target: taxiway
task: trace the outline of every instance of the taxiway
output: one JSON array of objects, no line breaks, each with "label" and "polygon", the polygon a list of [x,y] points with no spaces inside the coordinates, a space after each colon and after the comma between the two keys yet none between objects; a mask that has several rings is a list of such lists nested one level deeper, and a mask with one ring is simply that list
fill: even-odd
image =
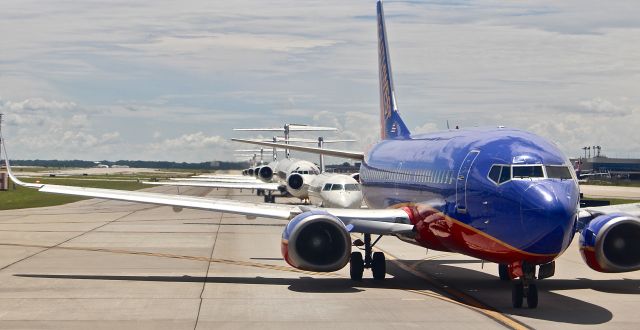
[{"label": "taxiway", "polygon": [[[241,216],[192,210],[175,213],[172,208],[93,199],[62,206],[0,212],[0,328],[83,328],[101,329],[126,328],[181,329],[232,328],[347,328],[351,329],[468,328],[635,328],[640,320],[637,310],[640,300],[640,272],[620,274],[602,274],[592,271],[582,263],[575,243],[558,261],[557,276],[540,282],[540,305],[538,309],[512,309],[510,284],[498,281],[496,265],[455,254],[428,251],[385,236],[378,245],[388,256],[388,279],[381,283],[368,278],[358,283],[348,279],[348,267],[337,273],[322,274],[297,271],[285,264],[280,255],[280,236],[285,222],[266,219],[248,220]],[[180,189],[180,193],[223,198],[233,198],[260,201],[251,191],[236,192],[201,188]],[[176,193],[176,187],[156,187],[148,190]]]}]

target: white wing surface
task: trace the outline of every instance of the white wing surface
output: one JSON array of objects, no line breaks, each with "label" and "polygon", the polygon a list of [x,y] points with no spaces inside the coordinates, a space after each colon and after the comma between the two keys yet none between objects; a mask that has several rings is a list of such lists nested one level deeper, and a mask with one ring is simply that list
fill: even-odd
[{"label": "white wing surface", "polygon": [[259,189],[273,191],[277,191],[283,185],[276,183],[252,182],[221,182],[209,181],[192,180],[188,181],[180,181],[158,182],[142,182],[143,184],[152,185],[175,186],[203,187],[218,188],[243,189]]},{"label": "white wing surface", "polygon": [[299,151],[330,156],[340,157],[352,159],[363,160],[364,158],[364,153],[360,152],[348,151],[333,149],[320,148],[278,143],[270,142],[266,142],[258,140],[235,139],[230,139],[233,141],[257,145],[261,145],[266,146]]},{"label": "white wing surface", "polygon": [[[42,192],[132,202],[196,209],[245,215],[249,217],[265,217],[285,220],[289,220],[301,213],[320,209],[313,207],[281,204],[261,203],[179,195],[134,191],[129,191],[44,184],[38,184],[23,182],[13,175],[6,152],[6,147],[4,151],[7,167],[7,171],[11,179],[15,184],[29,188],[37,189]],[[396,209],[375,210],[371,209],[321,209],[337,217],[350,228],[352,232],[377,234],[381,235],[406,234],[413,232],[413,227],[410,223],[409,216],[404,210]]]}]

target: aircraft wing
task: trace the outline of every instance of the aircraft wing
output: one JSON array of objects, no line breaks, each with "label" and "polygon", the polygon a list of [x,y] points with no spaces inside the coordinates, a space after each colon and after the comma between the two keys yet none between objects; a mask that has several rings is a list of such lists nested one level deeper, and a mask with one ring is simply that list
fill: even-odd
[{"label": "aircraft wing", "polygon": [[152,185],[178,186],[201,187],[219,188],[242,189],[260,189],[272,191],[278,191],[282,185],[277,183],[253,182],[225,182],[205,181],[191,180],[191,181],[147,182],[142,182],[143,184]]},{"label": "aircraft wing", "polygon": [[253,177],[226,178],[222,178],[192,177],[189,178],[169,178],[170,181],[189,182],[189,181],[204,182],[244,182],[242,183],[264,182]]},{"label": "aircraft wing", "polygon": [[[70,195],[142,203],[204,210],[245,215],[250,218],[257,217],[263,217],[286,220],[293,219],[296,215],[313,210],[320,210],[320,208],[294,205],[258,203],[223,199],[215,199],[200,197],[133,191],[128,191],[43,184],[38,187],[32,184],[27,184],[28,187],[37,188],[41,192]],[[414,231],[414,226],[410,223],[409,216],[403,209],[386,209],[382,210],[368,209],[321,209],[339,218],[354,233],[365,233],[381,235],[409,234]],[[19,180],[16,184],[26,184]]]},{"label": "aircraft wing", "polygon": [[640,203],[630,203],[626,204],[622,204],[603,206],[596,207],[592,207],[580,208],[578,218],[582,221],[589,221],[594,218],[598,216],[613,213],[623,213],[631,215],[640,218]]},{"label": "aircraft wing", "polygon": [[313,207],[293,205],[249,202],[225,199],[214,199],[210,198],[135,191],[128,191],[109,189],[91,188],[23,182],[12,174],[5,147],[5,154],[8,174],[13,182],[18,185],[38,190],[42,192],[132,202],[196,209],[245,215],[249,217],[263,217],[286,220],[293,219],[296,215],[313,210],[321,210],[329,213],[337,217],[354,233],[366,233],[383,235],[408,234],[413,232],[414,227],[410,222],[409,214],[401,209],[386,209],[382,210],[368,209],[324,209]]},{"label": "aircraft wing", "polygon": [[340,157],[352,159],[363,160],[364,158],[364,153],[360,152],[338,150],[334,149],[330,149],[314,147],[301,146],[288,144],[270,142],[266,142],[258,140],[254,140],[238,139],[233,138],[232,141],[240,142],[245,143],[279,148],[299,151],[330,156]]}]

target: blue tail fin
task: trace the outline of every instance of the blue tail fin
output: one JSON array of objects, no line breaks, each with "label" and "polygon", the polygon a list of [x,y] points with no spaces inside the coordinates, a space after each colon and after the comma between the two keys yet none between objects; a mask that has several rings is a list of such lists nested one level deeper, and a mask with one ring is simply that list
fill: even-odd
[{"label": "blue tail fin", "polygon": [[377,2],[378,42],[379,76],[380,100],[381,139],[409,138],[410,132],[402,120],[398,112],[395,95],[389,55],[388,43],[386,31],[382,1]]}]

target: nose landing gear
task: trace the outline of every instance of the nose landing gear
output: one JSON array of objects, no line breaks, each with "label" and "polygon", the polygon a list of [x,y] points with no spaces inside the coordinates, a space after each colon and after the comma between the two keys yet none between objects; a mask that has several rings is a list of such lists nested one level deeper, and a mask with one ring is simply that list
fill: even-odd
[{"label": "nose landing gear", "polygon": [[354,243],[355,246],[359,246],[364,245],[364,260],[361,252],[352,252],[350,262],[350,276],[352,280],[358,281],[362,280],[364,269],[371,269],[374,280],[384,280],[386,273],[386,262],[384,253],[380,252],[372,252],[372,249],[382,236],[379,236],[372,244],[371,239],[371,234],[364,234],[364,242],[357,240]]},{"label": "nose landing gear", "polygon": [[[523,300],[526,298],[528,308],[536,308],[538,304],[538,291],[535,283],[536,279],[535,272],[536,274],[536,265],[525,262],[523,262],[518,265],[512,265],[509,267],[512,274],[520,274],[519,278],[515,279],[512,288],[512,304],[514,308],[521,308],[523,305]],[[513,268],[520,268],[514,270]]]}]

